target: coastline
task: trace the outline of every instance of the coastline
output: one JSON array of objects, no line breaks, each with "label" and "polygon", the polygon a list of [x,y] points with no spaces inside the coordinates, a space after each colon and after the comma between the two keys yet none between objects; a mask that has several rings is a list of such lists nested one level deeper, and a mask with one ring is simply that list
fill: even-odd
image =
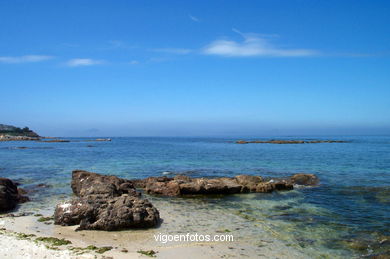
[{"label": "coastline", "polygon": [[[253,258],[311,258],[295,248],[287,246],[265,231],[263,235],[257,240],[249,241],[243,232],[247,226],[247,222],[242,218],[236,216],[227,222],[215,222],[215,216],[205,210],[189,218],[184,216],[193,213],[193,207],[183,208],[180,203],[169,207],[170,202],[162,199],[154,199],[153,203],[160,207],[161,216],[165,221],[158,229],[115,231],[110,232],[102,231],[75,231],[76,226],[64,227],[37,221],[38,217],[33,215],[12,217],[4,217],[0,219],[0,227],[7,229],[2,231],[1,236],[7,238],[2,238],[0,253],[1,258],[14,258],[6,255],[40,255],[49,258],[93,258],[97,255],[97,258],[149,258],[136,251],[155,251],[157,258],[230,258],[238,257]],[[231,232],[235,238],[234,242],[177,242],[164,244],[156,241],[153,236],[162,233],[176,234],[187,230],[193,233],[201,233],[207,229],[211,233],[219,233],[223,227],[232,228],[232,224],[243,229],[232,229]],[[52,237],[71,241],[71,245],[56,247],[57,251],[46,247],[45,244],[36,244],[33,237],[31,240],[21,239],[14,233],[32,234],[38,237]],[[83,249],[83,254],[78,254],[72,248],[77,247],[85,248],[91,245],[102,247],[112,246],[113,249],[101,254]],[[46,210],[33,212],[47,216],[52,215],[52,211]]]}]

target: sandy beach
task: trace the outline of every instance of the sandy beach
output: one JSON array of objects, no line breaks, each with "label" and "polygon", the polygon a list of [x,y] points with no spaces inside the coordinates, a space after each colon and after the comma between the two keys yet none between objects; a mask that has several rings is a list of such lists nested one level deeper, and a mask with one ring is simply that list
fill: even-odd
[{"label": "sandy beach", "polygon": [[[216,211],[196,208],[199,204],[194,203],[184,208],[180,203],[175,204],[163,199],[151,199],[160,209],[161,217],[164,221],[159,228],[146,230],[106,231],[75,231],[76,226],[70,226],[66,227],[53,225],[51,220],[41,222],[37,220],[41,217],[35,215],[52,216],[52,211],[46,210],[34,211],[32,215],[22,216],[5,216],[0,219],[1,234],[0,249],[0,258],[7,258],[119,258],[147,258],[150,257],[139,252],[152,250],[157,253],[152,257],[163,258],[288,258],[310,258],[298,249],[287,246],[265,231],[262,236],[253,237],[247,235],[247,222],[242,218],[235,216],[229,218],[225,221],[215,221]],[[177,234],[187,232],[196,233],[222,233],[227,231],[235,237],[234,242],[169,242],[164,244],[155,240],[154,235],[161,233]],[[33,241],[40,237],[51,237],[68,240],[71,244],[58,246],[54,246],[47,242],[39,242]],[[113,248],[101,254],[84,248],[92,245],[98,248],[105,247]],[[223,217],[228,215],[218,215]]]}]

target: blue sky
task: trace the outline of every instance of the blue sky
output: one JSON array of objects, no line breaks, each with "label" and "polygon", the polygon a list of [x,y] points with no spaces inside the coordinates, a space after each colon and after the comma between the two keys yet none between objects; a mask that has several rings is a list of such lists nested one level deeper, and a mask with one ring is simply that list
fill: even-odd
[{"label": "blue sky", "polygon": [[0,1],[0,57],[1,123],[30,127],[43,135],[72,136],[240,136],[344,134],[389,134],[390,128],[390,1],[384,1],[157,1],[14,1]]}]

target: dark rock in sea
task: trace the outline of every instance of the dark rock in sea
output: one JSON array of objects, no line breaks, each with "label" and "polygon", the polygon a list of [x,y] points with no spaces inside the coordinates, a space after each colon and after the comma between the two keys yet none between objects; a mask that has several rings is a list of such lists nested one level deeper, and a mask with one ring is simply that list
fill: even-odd
[{"label": "dark rock in sea", "polygon": [[92,196],[96,196],[100,198],[113,197],[121,196],[123,194],[128,194],[132,196],[139,196],[139,193],[137,193],[132,181],[120,178],[110,175],[102,175],[94,173],[81,170],[74,170],[72,173],[72,178],[71,187],[75,195],[81,197]]},{"label": "dark rock in sea", "polygon": [[309,174],[299,173],[294,175],[290,178],[290,179],[293,184],[302,185],[312,185],[310,186],[317,185],[319,182],[319,180],[317,176],[313,174]]},{"label": "dark rock in sea", "polygon": [[257,185],[263,181],[262,177],[258,176],[244,175],[239,175],[235,177],[238,184],[240,184],[248,188],[248,191],[254,192],[256,189]]},{"label": "dark rock in sea", "polygon": [[119,178],[115,176],[107,176],[80,170],[75,170],[72,174],[72,182],[71,186],[74,193],[79,197],[70,201],[56,206],[54,217],[55,224],[66,226],[80,224],[78,230],[105,230],[109,231],[132,228],[146,228],[153,227],[159,224],[160,219],[158,210],[146,199],[142,199],[131,181]]},{"label": "dark rock in sea", "polygon": [[165,177],[151,177],[141,180],[133,180],[134,185],[139,188],[144,188],[147,193],[168,196],[193,195],[200,194],[204,195],[211,194],[231,194],[253,192],[269,193],[273,191],[292,190],[293,186],[290,180],[278,180],[264,181],[260,176],[240,175],[233,178],[226,177],[216,178],[191,178],[187,176],[179,175],[173,178]]},{"label": "dark rock in sea", "polygon": [[13,209],[18,205],[16,204],[21,203],[29,201],[28,197],[23,195],[23,191],[17,187],[17,186],[14,182],[9,179],[5,178],[0,178],[0,212],[3,212],[8,211]]},{"label": "dark rock in sea", "polygon": [[38,183],[40,184],[32,184],[24,185],[26,186],[22,189],[20,190],[23,190],[24,194],[31,194],[44,191],[48,189],[48,188],[52,188],[52,185],[47,184],[43,183]]},{"label": "dark rock in sea", "polygon": [[58,143],[56,142],[63,143],[67,143],[71,141],[69,140],[57,139],[53,139],[51,140],[42,140],[39,142],[50,143]]}]

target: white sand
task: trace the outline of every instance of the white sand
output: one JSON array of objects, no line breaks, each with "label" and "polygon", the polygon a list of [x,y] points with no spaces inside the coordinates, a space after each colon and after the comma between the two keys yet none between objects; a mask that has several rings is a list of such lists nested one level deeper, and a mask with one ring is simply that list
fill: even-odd
[{"label": "white sand", "polygon": [[[126,259],[137,258],[151,258],[136,252],[139,250],[153,250],[157,252],[156,257],[169,259],[182,258],[206,259],[207,258],[309,258],[301,252],[283,245],[276,240],[263,242],[262,240],[271,240],[263,236],[258,238],[257,243],[263,245],[254,245],[246,240],[219,243],[211,242],[196,242],[174,243],[163,244],[155,241],[153,235],[160,232],[168,231],[167,227],[160,227],[160,229],[140,230],[112,232],[98,231],[82,231],[76,232],[74,226],[70,227],[64,227],[52,225],[48,225],[37,221],[37,217],[33,216],[23,216],[21,217],[8,217],[0,219],[0,228],[6,228],[5,234],[0,234],[0,258],[104,258]],[[37,236],[64,238],[71,241],[72,245],[60,246],[59,251],[46,248],[44,244],[37,244],[30,240],[19,240],[15,233],[33,234]],[[86,247],[90,244],[99,247],[112,245],[113,249],[102,254],[91,252],[80,255],[75,254],[68,248],[75,247]],[[173,224],[165,214],[165,225]],[[162,214],[164,217],[164,212],[162,209]],[[128,252],[123,252],[124,248]]]}]

